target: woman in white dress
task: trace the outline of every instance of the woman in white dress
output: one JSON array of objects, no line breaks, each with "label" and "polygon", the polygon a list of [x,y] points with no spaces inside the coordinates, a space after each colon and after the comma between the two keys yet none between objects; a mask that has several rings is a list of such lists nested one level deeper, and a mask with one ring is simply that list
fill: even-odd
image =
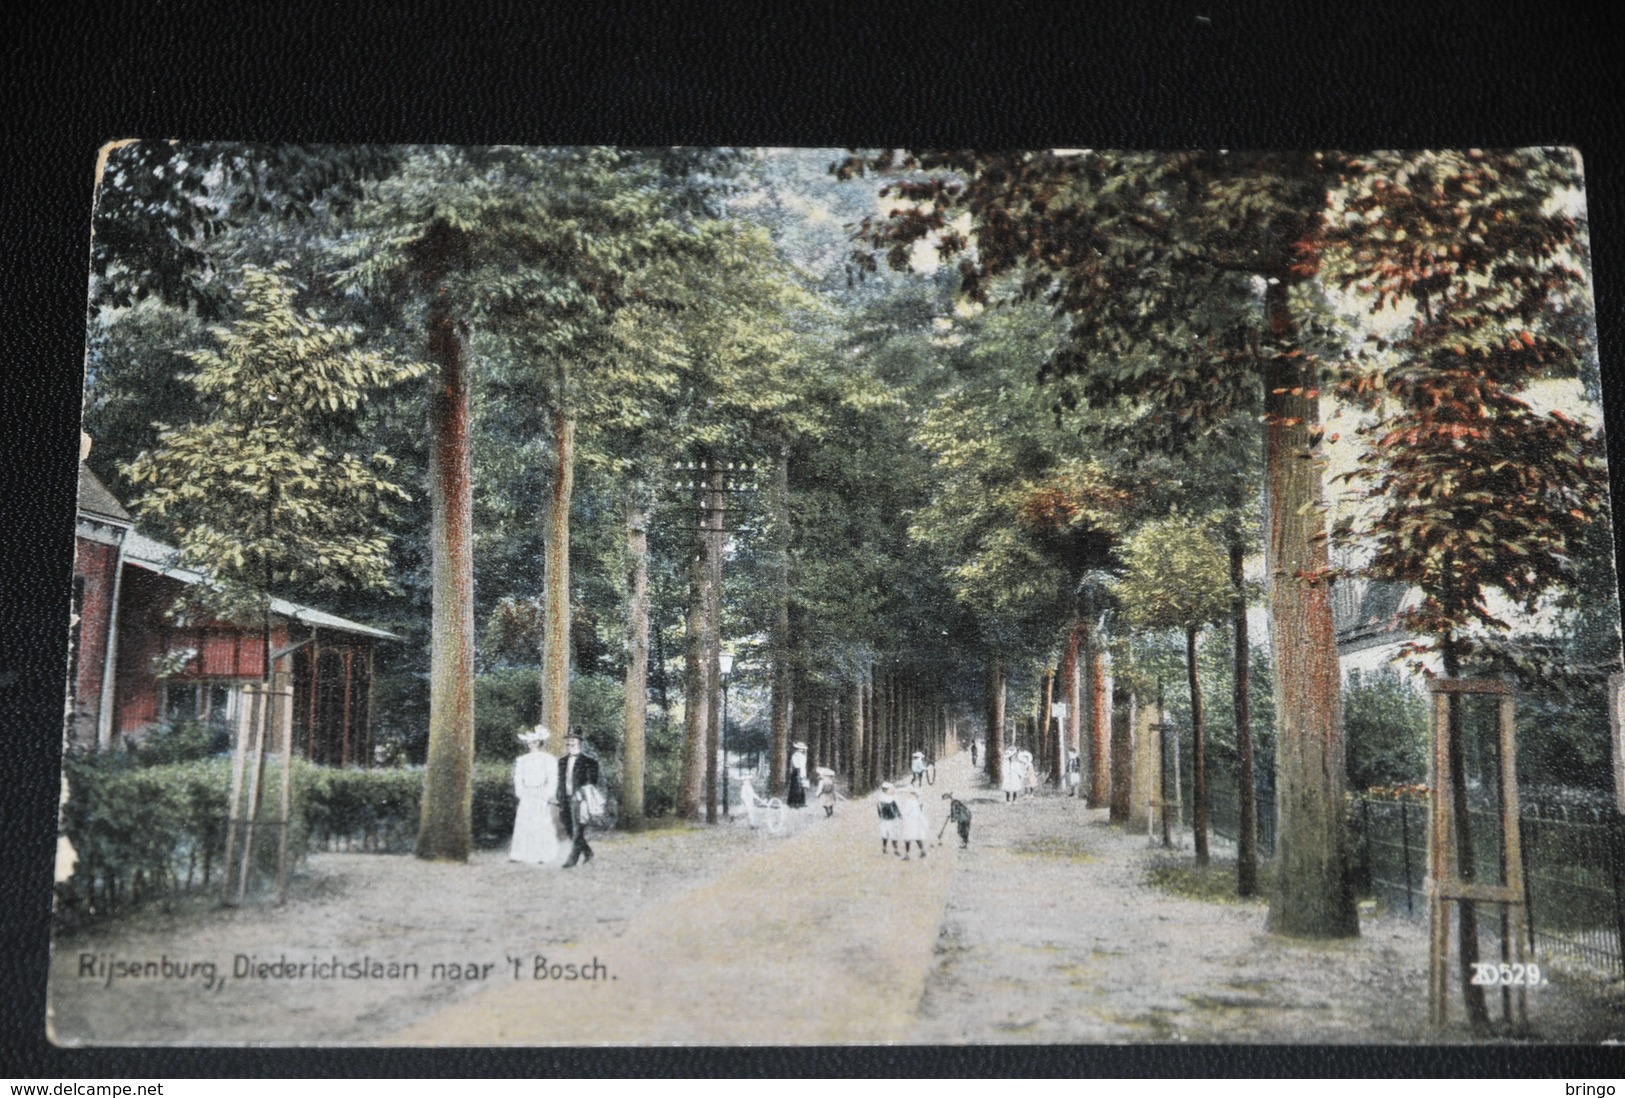
[{"label": "woman in white dress", "polygon": [[910,844],[917,843],[921,859],[926,858],[926,838],[928,827],[922,801],[916,788],[910,787],[899,791],[898,802],[901,812],[900,833],[903,844],[903,859],[908,861]]},{"label": "woman in white dress", "polygon": [[1022,790],[1024,781],[1024,769],[1013,748],[1005,750],[1001,780],[1001,789],[1004,793],[1006,803],[1014,801]]},{"label": "woman in white dress", "polygon": [[550,735],[545,725],[537,725],[532,731],[519,734],[518,739],[529,746],[529,752],[517,758],[514,770],[514,787],[518,803],[509,857],[511,861],[542,865],[554,864],[558,861],[559,845],[557,829],[553,819],[552,803],[556,798],[558,778],[558,758],[543,748]]}]

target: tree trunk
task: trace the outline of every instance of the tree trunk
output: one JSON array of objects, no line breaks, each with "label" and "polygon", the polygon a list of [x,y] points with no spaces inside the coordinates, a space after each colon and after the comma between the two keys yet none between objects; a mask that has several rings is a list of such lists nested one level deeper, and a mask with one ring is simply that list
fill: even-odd
[{"label": "tree trunk", "polygon": [[1093,809],[1108,807],[1110,799],[1111,696],[1108,686],[1106,651],[1093,624],[1086,621],[1083,638],[1089,714],[1090,773],[1087,806]]},{"label": "tree trunk", "polygon": [[690,569],[690,591],[684,654],[685,674],[684,698],[685,706],[685,734],[682,751],[682,786],[679,809],[684,819],[695,820],[703,818],[705,794],[705,762],[708,721],[709,682],[706,670],[704,630],[706,618],[707,574],[702,531],[701,546],[697,548]]},{"label": "tree trunk", "polygon": [[1064,743],[1060,741],[1060,721],[1052,715],[1058,678],[1057,673],[1046,669],[1043,682],[1040,727],[1052,783],[1059,789],[1064,783]]},{"label": "tree trunk", "polygon": [[429,413],[431,600],[429,737],[416,854],[423,859],[466,861],[470,853],[474,754],[474,617],[472,551],[472,465],[470,439],[470,371],[466,337],[442,301],[435,300],[429,319],[428,359],[438,367],[430,382]]},{"label": "tree trunk", "polygon": [[855,794],[866,790],[867,785],[863,762],[865,745],[863,734],[864,723],[861,678],[855,678],[850,688],[849,711],[850,738],[847,759],[847,778],[849,786]]},{"label": "tree trunk", "polygon": [[987,721],[984,768],[993,787],[998,788],[1003,780],[1003,737],[1005,694],[1005,685],[1001,658],[995,656],[990,658],[987,688]]},{"label": "tree trunk", "polygon": [[783,795],[788,761],[788,733],[790,706],[790,681],[792,638],[790,608],[790,524],[788,478],[788,448],[781,448],[774,466],[772,485],[769,499],[771,540],[773,557],[774,614],[769,641],[772,664],[770,783],[772,794]]},{"label": "tree trunk", "polygon": [[1110,719],[1110,767],[1111,781],[1109,801],[1109,821],[1116,823],[1128,823],[1131,813],[1131,790],[1134,770],[1133,739],[1134,700],[1125,682],[1114,680],[1112,690],[1112,707]]},{"label": "tree trunk", "polygon": [[1233,706],[1239,764],[1238,782],[1239,820],[1237,875],[1237,893],[1243,898],[1258,894],[1257,797],[1254,770],[1253,744],[1250,725],[1250,650],[1243,568],[1244,554],[1239,522],[1231,535],[1229,550],[1230,576],[1234,592],[1232,613],[1235,646],[1233,668]]},{"label": "tree trunk", "polygon": [[1268,495],[1268,546],[1277,720],[1277,883],[1266,924],[1274,932],[1301,937],[1342,937],[1358,935],[1358,916],[1348,871],[1348,841],[1344,813],[1345,765],[1338,657],[1333,629],[1320,462],[1314,451],[1319,439],[1317,380],[1300,350],[1287,298],[1293,275],[1285,268],[1265,286],[1265,304],[1276,352],[1265,366],[1265,466]]},{"label": "tree trunk", "polygon": [[[1465,723],[1461,694],[1447,694],[1449,739],[1447,746],[1449,793],[1455,829],[1457,874],[1464,883],[1473,884],[1477,876],[1476,858],[1472,842],[1467,785],[1465,750]],[[1490,1019],[1483,986],[1472,982],[1480,956],[1476,905],[1471,899],[1458,902],[1459,968],[1467,1017],[1474,1030],[1483,1031],[1489,1027]],[[1460,648],[1453,638],[1446,638],[1441,646],[1445,678],[1461,678]],[[1435,795],[1446,795],[1441,788]]]},{"label": "tree trunk", "polygon": [[1076,619],[1069,630],[1059,671],[1059,687],[1066,709],[1066,717],[1060,723],[1058,738],[1060,786],[1065,787],[1067,769],[1070,763],[1069,751],[1077,748],[1079,737],[1079,657],[1082,643],[1081,634],[1084,626],[1081,619]]},{"label": "tree trunk", "polygon": [[635,828],[643,822],[648,668],[649,655],[648,526],[650,504],[647,491],[641,483],[629,487],[626,503],[628,590],[624,727],[625,735],[620,819],[624,826]]},{"label": "tree trunk", "polygon": [[870,663],[862,672],[862,700],[865,719],[865,732],[866,752],[865,761],[866,777],[865,784],[871,789],[879,784],[881,768],[879,762],[880,741],[878,718],[878,691],[876,686],[874,664]]},{"label": "tree trunk", "polygon": [[576,422],[574,416],[558,408],[552,416],[556,454],[555,478],[544,527],[544,578],[542,680],[542,719],[560,744],[569,730],[569,684],[571,648],[570,562],[570,515],[573,493],[573,466]]},{"label": "tree trunk", "polygon": [[706,533],[705,542],[707,577],[706,617],[704,635],[706,643],[705,668],[707,687],[707,748],[705,770],[705,818],[708,823],[715,823],[718,815],[718,780],[719,750],[722,743],[720,673],[723,552],[726,504],[725,473],[718,463],[712,461],[709,476],[709,506],[705,514]]},{"label": "tree trunk", "polygon": [[1188,685],[1190,696],[1193,743],[1193,813],[1194,853],[1198,865],[1207,865],[1209,861],[1208,834],[1208,816],[1205,745],[1202,702],[1197,663],[1197,627],[1191,625],[1186,627],[1186,650]]}]

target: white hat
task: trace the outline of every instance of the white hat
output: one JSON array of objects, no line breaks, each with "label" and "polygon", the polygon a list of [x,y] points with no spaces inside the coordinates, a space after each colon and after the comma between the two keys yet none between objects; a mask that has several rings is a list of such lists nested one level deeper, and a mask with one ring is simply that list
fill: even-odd
[{"label": "white hat", "polygon": [[792,743],[792,747],[798,750],[806,751],[807,747],[806,743],[797,741],[797,742]]},{"label": "white hat", "polygon": [[543,724],[537,724],[531,731],[518,733],[518,738],[522,743],[530,744],[547,741],[550,737],[550,730]]},{"label": "white hat", "polygon": [[815,771],[818,775],[832,777],[837,773],[833,769],[826,767],[817,767]]},{"label": "white hat", "polygon": [[1022,749],[1017,756],[1018,760],[1024,762],[1030,762],[1034,759],[1029,751]]},{"label": "white hat", "polygon": [[894,788],[893,783],[889,782],[882,782],[880,787],[882,791],[890,790]]},{"label": "white hat", "polygon": [[924,756],[923,751],[916,751],[912,754],[914,758],[923,758]]}]

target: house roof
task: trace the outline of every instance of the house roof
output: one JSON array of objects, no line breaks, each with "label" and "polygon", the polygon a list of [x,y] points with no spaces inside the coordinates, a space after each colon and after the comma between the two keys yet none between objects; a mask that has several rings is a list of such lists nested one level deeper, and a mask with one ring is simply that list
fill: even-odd
[{"label": "house roof", "polygon": [[1358,585],[1345,589],[1347,596],[1333,599],[1334,630],[1339,648],[1345,652],[1367,646],[1376,638],[1386,642],[1407,637],[1401,626],[1399,615],[1412,591],[1407,584],[1384,581],[1359,581]]},{"label": "house roof", "polygon": [[[187,584],[196,584],[203,580],[203,574],[174,564],[178,550],[132,529],[126,536],[124,543],[124,556],[127,563]],[[396,634],[279,598],[273,598],[270,605],[273,613],[302,624],[381,639],[399,640]]]},{"label": "house roof", "polygon": [[133,519],[112,494],[82,461],[78,468],[79,475],[78,490],[78,510],[84,514],[128,526],[133,523]]}]

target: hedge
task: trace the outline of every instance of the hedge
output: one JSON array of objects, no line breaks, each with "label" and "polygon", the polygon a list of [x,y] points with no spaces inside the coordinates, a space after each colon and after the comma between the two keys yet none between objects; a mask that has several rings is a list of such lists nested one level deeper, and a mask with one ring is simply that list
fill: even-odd
[{"label": "hedge", "polygon": [[[58,913],[65,919],[109,914],[134,901],[217,885],[224,851],[232,761],[227,757],[161,765],[139,765],[126,754],[70,757],[66,763],[70,795],[62,816],[62,830],[73,846],[78,860],[72,877],[58,886]],[[294,760],[290,844],[297,864],[311,848],[409,853],[415,842],[423,777],[422,769],[332,769]],[[475,845],[486,849],[507,843],[516,807],[509,764],[479,763],[475,769],[472,828]],[[275,828],[262,826],[256,838],[256,868],[262,880],[274,878],[277,846]],[[273,760],[266,767],[260,820],[275,819],[280,809],[281,771]]]}]

